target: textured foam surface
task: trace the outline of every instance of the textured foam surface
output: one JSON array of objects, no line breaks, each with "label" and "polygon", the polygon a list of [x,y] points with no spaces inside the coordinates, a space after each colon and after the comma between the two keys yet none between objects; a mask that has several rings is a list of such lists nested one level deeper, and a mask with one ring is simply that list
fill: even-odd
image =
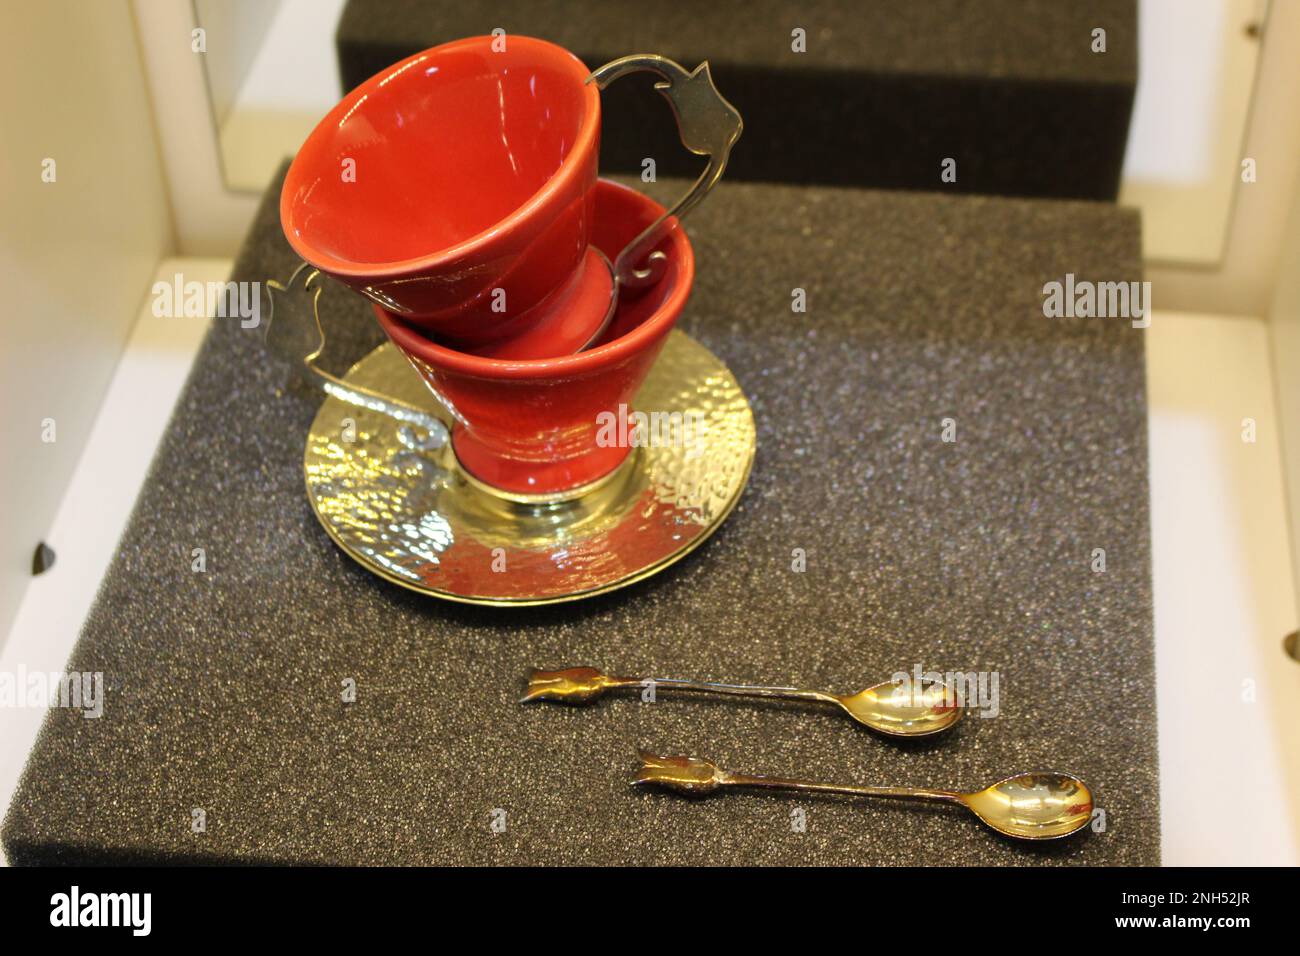
[{"label": "textured foam surface", "polygon": [[[1137,21],[1135,0],[916,0],[906,3],[884,0],[716,0],[706,3],[645,3],[640,0],[518,0],[430,4],[421,0],[348,0],[336,37],[344,90],[429,45],[500,30],[548,39],[570,49],[592,67],[631,53],[660,53],[691,67],[707,59],[719,88],[743,114],[747,128],[727,174],[731,179],[925,189],[1012,195],[1113,199],[1117,195],[1137,75]],[[620,80],[602,94],[605,135],[601,157],[604,170],[640,171],[645,157],[654,158],[660,174],[696,175],[702,163],[681,148],[668,108],[643,77]],[[940,182],[943,159],[957,160],[957,182]],[[1106,30],[1106,52],[1093,53],[1093,30]],[[806,52],[792,51],[792,30],[805,31]]]},{"label": "textured foam surface", "polygon": [[[317,402],[280,390],[283,369],[267,361],[256,333],[219,319],[203,347],[70,665],[106,674],[105,716],[91,721],[68,709],[50,713],[2,832],[12,862],[208,860],[364,863],[1156,864],[1159,837],[1142,333],[1121,319],[1044,319],[1041,286],[1068,273],[1100,280],[1139,279],[1139,220],[1109,205],[726,184],[687,223],[697,250],[698,280],[682,326],[728,362],[755,407],[759,447],[751,483],[737,510],[702,549],[657,577],[614,594],[572,605],[510,610],[462,607],[414,595],[367,574],[331,543],[312,515],[303,490],[302,445]],[[784,704],[748,705],[660,694],[656,704],[618,696],[586,708],[516,704],[527,668],[585,664],[616,671],[853,690],[918,665],[943,672],[997,671],[1001,716],[968,719],[950,736],[922,745],[893,745],[829,711]],[[993,835],[955,808],[740,793],[699,800],[628,788],[637,747],[704,755],[736,770],[858,782],[977,788],[1022,769],[1056,768],[1080,774],[1094,789],[1108,827],[1059,844],[1021,846]],[[241,281],[287,275],[294,262],[277,223],[274,185],[234,270]],[[339,349],[354,359],[380,339],[363,303],[334,291],[330,306],[355,316],[356,337]],[[792,288],[807,290],[808,313],[791,314]],[[357,702],[340,702],[343,679],[356,679]],[[190,570],[194,547],[206,549],[206,574]],[[207,833],[190,832],[193,809],[205,809]],[[1094,548],[1106,549],[1106,573],[1091,570]],[[957,441],[942,442],[943,418],[955,419]],[[792,832],[793,809],[806,812],[807,832]],[[505,810],[506,832],[491,831],[492,810]],[[792,550],[806,552],[807,571],[792,572]]]}]

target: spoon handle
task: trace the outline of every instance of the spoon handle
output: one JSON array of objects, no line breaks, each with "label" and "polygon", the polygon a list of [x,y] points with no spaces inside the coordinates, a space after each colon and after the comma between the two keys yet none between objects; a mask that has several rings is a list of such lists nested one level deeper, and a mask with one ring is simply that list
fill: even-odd
[{"label": "spoon handle", "polygon": [[592,667],[576,667],[555,671],[534,670],[529,674],[528,689],[521,702],[537,700],[554,700],[572,702],[586,702],[598,698],[609,690],[639,687],[663,687],[675,690],[748,697],[838,703],[839,699],[829,693],[788,687],[708,682],[672,678],[628,677],[608,675]]},{"label": "spoon handle", "polygon": [[958,802],[961,794],[951,791],[922,788],[830,784],[792,778],[739,774],[723,771],[718,781],[722,786],[771,789],[791,791],[840,794],[844,795],[947,802]]},{"label": "spoon handle", "polygon": [[707,760],[688,756],[664,756],[640,750],[641,765],[632,783],[636,785],[654,785],[690,794],[709,793],[723,787],[741,787],[862,796],[948,802],[959,802],[963,795],[952,791],[919,788],[862,786],[829,784],[793,778],[739,774],[728,771]]},{"label": "spoon handle", "polygon": [[744,697],[824,702],[838,702],[834,696],[823,692],[783,686],[755,685],[700,681],[672,678],[641,678],[634,682],[639,685],[663,686],[673,690],[710,693]]}]

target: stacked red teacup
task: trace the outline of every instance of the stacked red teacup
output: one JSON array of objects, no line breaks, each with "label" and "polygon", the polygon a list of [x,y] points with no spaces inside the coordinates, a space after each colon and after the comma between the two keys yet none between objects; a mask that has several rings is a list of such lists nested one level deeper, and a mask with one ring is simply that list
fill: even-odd
[{"label": "stacked red teacup", "polygon": [[[367,297],[380,324],[454,418],[451,447],[468,476],[508,496],[552,498],[577,495],[599,484],[619,467],[631,449],[597,442],[599,420],[630,405],[688,299],[694,276],[693,248],[671,216],[648,239],[637,240],[666,215],[663,206],[634,190],[597,178],[601,96],[588,68],[567,50],[545,41],[519,36],[487,36],[451,42],[409,57],[355,88],[313,129],[290,167],[281,196],[282,228],[295,251],[315,267]],[[652,282],[620,283],[614,275],[620,254],[635,245],[639,256],[655,252]]]}]

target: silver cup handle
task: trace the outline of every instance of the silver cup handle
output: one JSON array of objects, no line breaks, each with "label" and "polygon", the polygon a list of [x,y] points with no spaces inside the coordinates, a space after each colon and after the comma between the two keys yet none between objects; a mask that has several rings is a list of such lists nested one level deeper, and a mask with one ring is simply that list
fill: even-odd
[{"label": "silver cup handle", "polygon": [[743,120],[736,108],[723,97],[714,84],[707,60],[691,72],[669,58],[654,54],[636,54],[619,58],[596,69],[586,80],[603,91],[616,79],[635,72],[652,72],[662,79],[655,86],[672,107],[682,145],[693,154],[709,156],[708,164],[689,191],[650,226],[624,247],[613,265],[618,285],[634,288],[651,285],[662,277],[666,263],[665,254],[652,248],[660,241],[665,223],[671,218],[681,219],[703,200],[724,173],[731,149],[743,131]]},{"label": "silver cup handle", "polygon": [[265,342],[272,352],[288,362],[297,375],[322,392],[354,406],[383,414],[405,426],[424,430],[423,436],[412,432],[411,442],[422,448],[442,447],[449,439],[448,426],[438,417],[426,411],[368,388],[347,382],[322,368],[317,362],[326,348],[327,334],[318,309],[324,276],[306,262],[301,262],[286,283],[269,279],[271,311],[264,329]]}]

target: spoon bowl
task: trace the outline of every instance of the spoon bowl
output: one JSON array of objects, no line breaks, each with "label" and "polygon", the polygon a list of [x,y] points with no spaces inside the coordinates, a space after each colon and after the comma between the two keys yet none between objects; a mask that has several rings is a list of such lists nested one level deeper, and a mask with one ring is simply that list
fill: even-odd
[{"label": "spoon bowl", "polygon": [[889,736],[913,738],[933,735],[949,729],[961,719],[965,709],[958,705],[950,688],[943,683],[924,682],[918,686],[906,681],[887,681],[847,696],[831,695],[850,717],[873,730]]},{"label": "spoon bowl", "polygon": [[957,798],[987,825],[999,833],[1019,839],[1045,840],[1062,838],[1078,831],[1091,821],[1094,799],[1084,782],[1071,774],[1060,772],[1033,772],[1012,776],[976,793],[959,794]]}]

